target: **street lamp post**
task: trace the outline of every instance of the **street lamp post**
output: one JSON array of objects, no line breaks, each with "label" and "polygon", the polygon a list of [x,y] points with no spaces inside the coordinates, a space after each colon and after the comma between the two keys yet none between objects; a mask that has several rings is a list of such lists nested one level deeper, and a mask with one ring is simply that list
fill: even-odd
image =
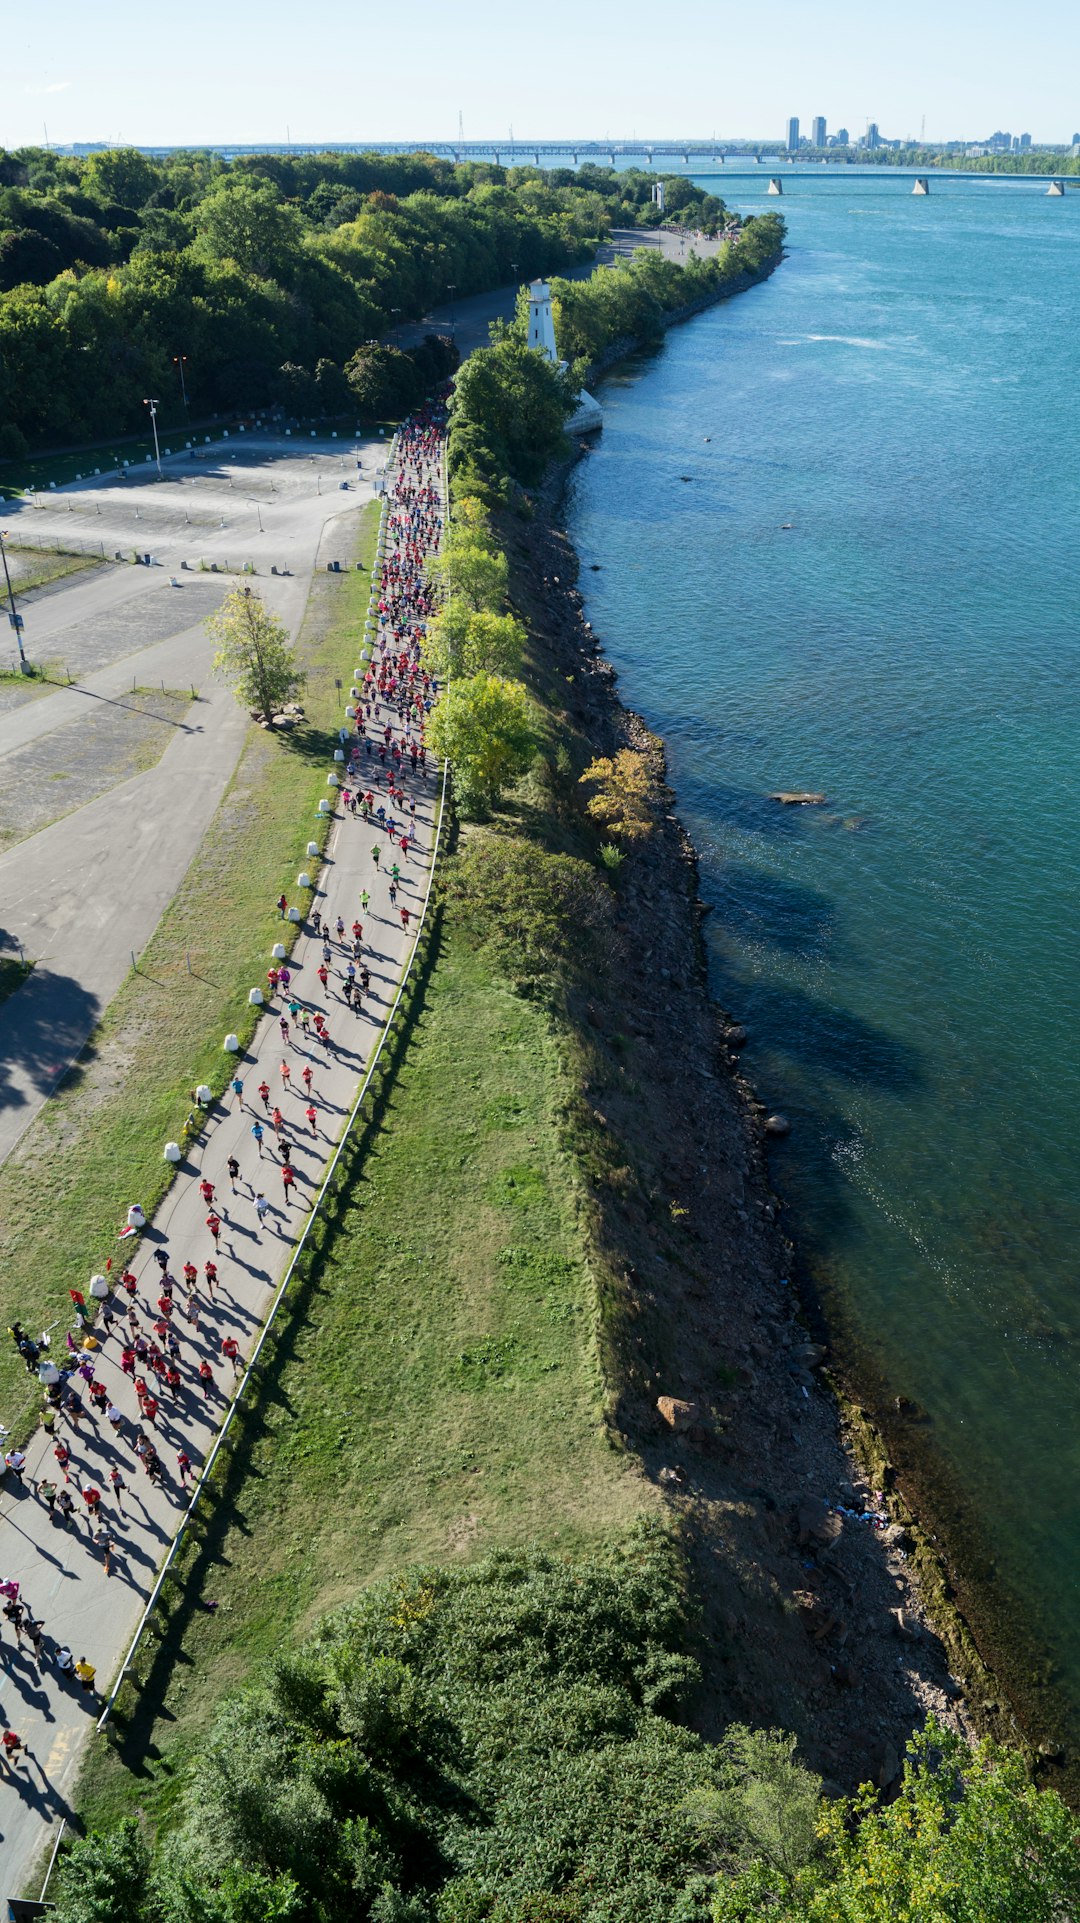
[{"label": "street lamp post", "polygon": [[156,415],[158,403],[157,399],[144,399],[144,405],[149,406],[152,423],[156,466],[159,480],[163,479],[160,456],[158,434],[156,424]]},{"label": "street lamp post", "polygon": [[186,390],[185,367],[188,356],[181,354],[173,357],[173,362],[178,368],[186,420],[190,425],[190,414]]},{"label": "street lamp post", "polygon": [[2,558],[3,570],[9,606],[9,620],[15,632],[20,658],[20,666],[23,672],[27,672],[27,664],[22,639],[22,629],[23,617],[17,612],[7,560],[5,543],[5,531],[0,530],[0,558]]},{"label": "street lamp post", "polygon": [[450,306],[449,323],[452,339],[455,335],[456,325],[454,311],[454,298],[456,291],[456,284],[448,284],[448,291],[450,298]]},{"label": "street lamp post", "polygon": [[258,529],[261,534],[264,530],[261,514],[261,506],[258,501],[249,497],[249,504],[256,506],[258,517]]}]

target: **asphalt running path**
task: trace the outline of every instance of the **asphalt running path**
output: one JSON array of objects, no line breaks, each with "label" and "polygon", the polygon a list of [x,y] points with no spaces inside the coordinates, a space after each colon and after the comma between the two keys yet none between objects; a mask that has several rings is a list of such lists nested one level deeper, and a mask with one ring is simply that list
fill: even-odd
[{"label": "asphalt running path", "polygon": [[[107,660],[75,684],[0,715],[0,757],[123,695],[133,682],[199,689],[200,701],[188,711],[158,763],[0,855],[0,911],[9,948],[19,941],[37,965],[25,985],[0,1006],[0,1161],[10,1153],[78,1054],[180,885],[231,777],[244,742],[248,722],[229,689],[211,675],[213,645],[202,624],[210,607],[237,579],[181,570],[180,560],[193,551],[185,507],[193,482],[177,456],[159,484],[75,488],[72,495],[107,538],[118,544],[140,501],[141,526],[154,519],[161,568],[110,568],[30,606],[26,627],[37,659],[76,655],[92,630]],[[302,618],[313,570],[332,558],[348,565],[356,512],[373,494],[375,470],[385,451],[375,442],[359,447],[367,478],[356,481],[355,454],[317,443],[314,450],[251,436],[220,476],[201,463],[198,484],[228,495],[229,477],[239,482],[226,511],[252,518],[248,495],[264,494],[267,548],[258,590],[295,633]],[[39,510],[24,507],[22,532],[64,534],[72,518],[60,493]],[[214,524],[207,552],[236,551],[236,527]],[[275,553],[292,572],[274,577],[266,565]],[[164,637],[140,648],[138,638],[149,631]]]},{"label": "asphalt running path", "polygon": [[[515,282],[483,293],[436,307],[420,321],[403,323],[385,337],[400,347],[417,346],[432,330],[452,335],[462,360],[477,349],[490,345],[490,325],[496,319],[510,320],[515,312],[519,284]],[[718,252],[723,242],[683,235],[670,229],[654,229],[613,229],[609,240],[602,242],[591,261],[568,269],[557,278],[587,279],[598,265],[608,265],[645,247],[659,252],[682,265],[692,251],[705,258]]]},{"label": "asphalt running path", "polygon": [[[331,972],[325,991],[317,977],[324,942],[306,927],[294,950],[289,998],[324,1016],[331,1048],[291,1022],[283,1042],[279,993],[237,1071],[244,1083],[242,1107],[231,1097],[220,1105],[132,1257],[132,1243],[113,1243],[116,1323],[90,1362],[122,1419],[117,1434],[90,1401],[86,1383],[74,1378],[85,1412],[77,1428],[64,1416],[52,1438],[39,1431],[28,1449],[23,1483],[9,1470],[0,1488],[0,1580],[18,1582],[20,1598],[45,1626],[45,1650],[40,1666],[0,1617],[0,1723],[21,1735],[31,1755],[17,1770],[0,1770],[0,1897],[18,1891],[46,1842],[47,1826],[66,1813],[86,1734],[100,1712],[101,1700],[58,1672],[52,1654],[62,1644],[94,1664],[103,1688],[122,1660],[187,1501],[176,1454],[185,1450],[198,1473],[233,1394],[234,1370],[220,1344],[230,1336],[249,1354],[353,1103],[413,944],[430,865],[438,803],[438,775],[433,768],[404,775],[405,792],[416,802],[415,841],[406,861],[384,831],[339,807],[313,906],[333,923],[342,915],[346,946],[333,934]],[[174,1397],[141,1362],[136,1367],[159,1396],[156,1420],[144,1426],[164,1465],[162,1485],[153,1484],[133,1451],[141,1418],[133,1380],[121,1367],[130,1298],[118,1281],[127,1256],[138,1284],[134,1302],[141,1333],[152,1338],[162,1284],[154,1250],[164,1250],[176,1284],[170,1328],[178,1337],[181,1387]],[[342,997],[355,917],[363,924],[362,959],[372,976],[362,1015],[352,1011]],[[57,1439],[71,1448],[68,1487],[78,1511],[68,1525],[32,1487],[42,1477],[66,1486],[53,1452]],[[265,1081],[283,1117],[298,1189],[291,1204],[283,1189],[281,1151],[258,1085]],[[111,1574],[107,1576],[82,1495],[85,1486],[102,1490],[102,1516],[116,1540]],[[221,1219],[217,1285],[211,1298],[202,1267],[216,1255],[199,1182],[210,1180]],[[386,781],[376,755],[358,752],[359,785],[386,806]],[[366,732],[376,746],[387,724],[400,729],[397,713],[379,703]],[[187,1319],[183,1265],[190,1260],[200,1271],[194,1320]],[[306,1118],[305,1067],[313,1072],[314,1131]],[[213,1366],[211,1392],[205,1396],[197,1369],[204,1359]],[[397,908],[389,900],[393,862],[401,867]],[[261,1228],[254,1201],[260,1189],[270,1206]],[[241,1164],[235,1193],[226,1170],[230,1155]],[[118,1496],[107,1479],[115,1466],[127,1485]],[[256,1121],[266,1129],[261,1155],[251,1130]],[[365,914],[359,900],[364,887],[372,897]],[[284,1060],[292,1077],[286,1088],[279,1070]],[[410,909],[409,931],[402,926],[400,907]]]}]

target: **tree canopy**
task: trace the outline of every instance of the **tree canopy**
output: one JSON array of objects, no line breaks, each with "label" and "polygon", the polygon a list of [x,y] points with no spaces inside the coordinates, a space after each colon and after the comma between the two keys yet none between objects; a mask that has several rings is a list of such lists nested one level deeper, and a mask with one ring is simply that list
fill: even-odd
[{"label": "tree canopy", "polygon": [[277,616],[267,609],[256,591],[248,588],[233,590],[205,625],[218,644],[213,670],[233,685],[239,702],[269,723],[275,714],[302,690],[305,678],[297,665],[287,630]]},{"label": "tree canopy", "polygon": [[[600,169],[546,171],[472,163],[458,166],[430,155],[245,155],[230,163],[210,152],[179,153],[155,160],[132,149],[110,149],[84,158],[31,148],[0,154],[0,415],[10,448],[92,440],[142,427],[142,396],[160,393],[164,426],[184,419],[174,357],[183,352],[192,417],[296,401],[301,391],[288,368],[313,376],[324,360],[340,370],[366,343],[442,302],[511,281],[555,274],[586,258],[611,225],[651,220],[650,176]],[[452,370],[425,359],[426,346],[408,351],[421,394]],[[707,218],[711,197],[683,182],[681,218]],[[316,412],[329,405],[326,381],[306,398]],[[83,348],[96,372],[88,382]]]},{"label": "tree canopy", "polygon": [[455,793],[467,813],[494,807],[512,779],[525,770],[534,746],[527,694],[521,683],[491,673],[481,672],[451,683],[441,694],[431,714],[430,741],[437,756],[449,759],[454,772]]},{"label": "tree canopy", "polygon": [[514,675],[520,669],[525,641],[525,629],[514,616],[475,608],[461,595],[447,601],[429,625],[425,656],[441,678],[471,675],[483,670],[505,675]]}]

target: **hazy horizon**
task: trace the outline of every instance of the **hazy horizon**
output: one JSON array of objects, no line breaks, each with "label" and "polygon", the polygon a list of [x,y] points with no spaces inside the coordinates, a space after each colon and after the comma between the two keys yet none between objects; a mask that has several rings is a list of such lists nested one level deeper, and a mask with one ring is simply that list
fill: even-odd
[{"label": "hazy horizon", "polygon": [[196,0],[178,17],[111,0],[106,35],[97,16],[62,0],[46,14],[19,13],[6,34],[0,146],[96,142],[175,146],[451,140],[463,118],[465,139],[516,140],[679,138],[780,140],[789,114],[799,115],[805,132],[815,114],[857,136],[872,118],[887,138],[918,137],[924,120],[928,141],[983,138],[999,127],[1058,145],[1080,127],[1080,14],[1053,0],[1034,21],[1004,0],[953,0],[948,10],[917,0],[888,16],[868,12],[859,0],[838,0],[817,22],[797,0],[774,0],[763,36],[760,13],[686,0],[670,34],[652,11],[596,0],[587,15],[567,0],[549,0],[541,18],[467,3],[453,10],[420,0],[396,19],[325,0],[298,21],[280,0],[235,0],[227,10]]}]

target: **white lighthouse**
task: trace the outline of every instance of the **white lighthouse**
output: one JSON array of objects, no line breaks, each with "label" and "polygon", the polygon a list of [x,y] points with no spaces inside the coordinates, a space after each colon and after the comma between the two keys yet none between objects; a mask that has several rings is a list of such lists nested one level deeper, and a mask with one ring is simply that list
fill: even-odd
[{"label": "white lighthouse", "polygon": [[[557,353],[549,283],[537,279],[529,285],[529,314],[528,345],[542,353],[554,366],[565,367],[567,363],[560,361]],[[602,410],[596,399],[583,389],[579,394],[575,412],[567,422],[567,430],[572,433],[582,433],[600,430],[603,424]]]},{"label": "white lighthouse", "polygon": [[557,365],[558,361],[552,312],[550,286],[545,280],[535,280],[529,286],[529,324],[528,345],[542,352],[548,360]]}]

